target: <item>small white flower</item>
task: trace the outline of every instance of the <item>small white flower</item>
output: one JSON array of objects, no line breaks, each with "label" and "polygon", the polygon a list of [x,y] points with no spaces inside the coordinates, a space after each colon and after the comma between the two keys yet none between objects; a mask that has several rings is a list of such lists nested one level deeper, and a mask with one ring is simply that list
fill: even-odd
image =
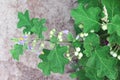
[{"label": "small white flower", "polygon": [[102,28],[104,31],[107,30],[107,24],[102,24]]},{"label": "small white flower", "polygon": [[72,60],[71,57],[68,57],[68,60],[71,61]]},{"label": "small white flower", "polygon": [[71,54],[67,53],[66,56],[69,57],[70,55]]},{"label": "small white flower", "polygon": [[117,57],[117,53],[113,53],[112,55],[113,57]]},{"label": "small white flower", "polygon": [[62,42],[63,40],[64,39],[60,38],[59,41]]},{"label": "small white flower", "polygon": [[76,49],[77,53],[78,52],[81,50],[78,46]]},{"label": "small white flower", "polygon": [[52,29],[53,32],[57,31],[55,30],[57,29]]},{"label": "small white flower", "polygon": [[50,35],[53,35],[55,33],[52,31],[50,31]]},{"label": "small white flower", "polygon": [[44,48],[44,44],[43,43],[40,45],[43,49]]},{"label": "small white flower", "polygon": [[89,32],[93,33],[96,31],[92,30]]},{"label": "small white flower", "polygon": [[80,59],[84,56],[82,55],[84,54],[80,53],[79,52],[78,59]]},{"label": "small white flower", "polygon": [[85,38],[87,35],[88,37],[88,33],[84,33]]},{"label": "small white flower", "polygon": [[110,54],[113,55],[115,53],[112,51],[110,51]]},{"label": "small white flower", "polygon": [[73,55],[78,56],[79,53],[77,51],[73,53],[75,54]]},{"label": "small white flower", "polygon": [[83,27],[83,25],[81,23],[78,27],[82,29]]},{"label": "small white flower", "polygon": [[62,36],[60,35],[57,36],[59,37],[57,38],[62,39]]},{"label": "small white flower", "polygon": [[60,32],[59,31],[59,35],[62,35],[64,33]]},{"label": "small white flower", "polygon": [[78,34],[76,37],[76,40],[78,40],[80,36]]},{"label": "small white flower", "polygon": [[80,33],[80,37],[84,38],[82,37],[84,37],[84,33]]},{"label": "small white flower", "polygon": [[119,54],[117,58],[118,58],[119,61],[120,59],[120,55]]}]

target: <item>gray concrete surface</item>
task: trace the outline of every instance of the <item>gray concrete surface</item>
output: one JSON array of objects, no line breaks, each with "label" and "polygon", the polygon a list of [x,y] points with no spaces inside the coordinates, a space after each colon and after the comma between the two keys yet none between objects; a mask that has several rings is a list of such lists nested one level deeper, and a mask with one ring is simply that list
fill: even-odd
[{"label": "gray concrete surface", "polygon": [[[40,70],[39,71],[36,65],[39,63],[39,59],[37,58],[37,54],[31,53],[33,52],[26,51],[24,55],[20,57],[20,61],[18,62],[13,59],[12,58],[9,51],[13,46],[14,44],[10,39],[15,37],[19,37],[22,36],[22,32],[16,28],[17,22],[18,21],[17,16],[18,11],[22,11],[24,12],[27,8],[30,12],[32,18],[33,17],[46,18],[47,20],[48,32],[45,33],[46,37],[48,33],[52,28],[56,28],[59,31],[66,29],[73,32],[73,24],[70,17],[70,9],[74,7],[75,6],[74,1],[76,0],[0,0],[0,80],[74,80],[69,77],[69,73],[66,73],[62,75],[58,74],[52,74],[52,75],[48,77],[44,76]],[[68,66],[66,69],[69,70]]]}]

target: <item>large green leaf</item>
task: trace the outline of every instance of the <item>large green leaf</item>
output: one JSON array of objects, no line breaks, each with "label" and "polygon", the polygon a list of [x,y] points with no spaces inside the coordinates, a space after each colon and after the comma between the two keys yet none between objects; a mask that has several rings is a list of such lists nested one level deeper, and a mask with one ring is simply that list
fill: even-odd
[{"label": "large green leaf", "polygon": [[84,53],[85,53],[87,57],[92,56],[93,52],[96,48],[97,47],[101,44],[100,43],[99,36],[97,34],[93,33],[89,34],[86,38],[84,42],[84,49],[85,47]]},{"label": "large green leaf", "polygon": [[57,72],[60,73],[64,73],[64,68],[66,63],[67,64],[69,60],[68,59],[64,57],[64,53],[68,52],[67,51],[67,47],[66,46],[62,46],[58,45],[53,49],[54,50],[48,51],[45,50],[43,55],[40,55],[40,57],[42,60],[41,64],[40,62],[38,66],[38,67],[44,71],[42,72],[46,75],[49,75],[51,71],[57,73]]},{"label": "large green leaf", "polygon": [[108,24],[108,33],[110,34],[117,33],[118,36],[120,36],[120,16],[118,15],[116,15],[112,18],[111,23]]},{"label": "large green leaf", "polygon": [[87,64],[86,65],[89,69],[89,67],[92,68],[92,67],[96,69],[97,73],[97,76],[101,78],[101,77],[105,77],[105,76],[109,78],[111,80],[116,80],[117,76],[116,61],[116,60],[110,57],[109,54],[109,47],[105,46],[106,47],[101,47],[96,49],[90,58],[89,57]]},{"label": "large green leaf", "polygon": [[44,19],[39,20],[38,18],[35,18],[31,21],[33,21],[33,25],[34,25],[31,30],[33,33],[37,34],[39,38],[44,38],[42,32],[46,31],[47,29],[45,25],[46,20]]},{"label": "large green leaf", "polygon": [[19,45],[18,44],[14,45],[14,46],[13,50],[12,48],[10,52],[11,52],[13,58],[17,60],[19,60],[19,56],[23,54],[23,45]]},{"label": "large green leaf", "polygon": [[81,3],[77,8],[72,10],[71,13],[71,15],[75,21],[75,24],[79,24],[77,25],[82,24],[84,25],[84,32],[90,32],[92,30],[98,31],[100,29],[99,24],[101,23],[98,22],[100,18],[97,16],[100,14],[101,10],[97,7],[93,8],[95,7],[88,8],[90,9],[85,9],[85,8]]},{"label": "large green leaf", "polygon": [[102,4],[105,5],[105,6],[107,9],[108,14],[109,18],[110,22],[112,18],[112,17],[116,15],[116,14],[120,14],[120,0],[102,0]]}]

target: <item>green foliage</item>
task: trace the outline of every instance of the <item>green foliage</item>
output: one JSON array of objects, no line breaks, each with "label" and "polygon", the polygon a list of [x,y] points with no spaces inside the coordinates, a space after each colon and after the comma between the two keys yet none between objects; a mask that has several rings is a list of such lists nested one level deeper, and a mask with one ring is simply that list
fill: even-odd
[{"label": "green foliage", "polygon": [[[53,49],[43,49],[44,54],[40,54],[39,57],[42,61],[38,64],[38,68],[42,70],[45,75],[49,75],[52,73],[51,72],[64,74],[64,66],[70,62],[68,61],[73,62],[73,63],[71,67],[75,70],[74,71],[70,76],[73,78],[77,78],[79,80],[120,80],[120,60],[120,11],[120,0],[78,0],[78,7],[74,9],[71,10],[71,15],[74,21],[74,27],[76,35],[75,37],[71,32],[68,33],[67,31],[62,33],[62,31],[58,34],[54,28],[50,33],[50,39],[45,40],[43,35],[42,33],[47,30],[46,26],[45,25],[46,21],[45,19],[41,19],[35,18],[30,19],[28,11],[24,13],[20,12],[18,13],[18,17],[19,19],[17,27],[19,28],[23,28],[23,33],[28,33],[35,34],[41,39],[45,41],[49,41],[50,43],[54,44]],[[27,45],[27,44],[23,45],[15,44],[13,49],[11,51],[12,57],[17,60],[19,60],[19,56],[23,54],[24,49],[26,49]],[[14,37],[13,41],[17,42],[20,40],[15,38]],[[67,40],[62,39],[63,37],[67,38]],[[60,46],[63,45],[65,46]]]},{"label": "green foliage", "polygon": [[15,46],[14,44],[14,49],[10,49],[12,50],[10,51],[12,55],[12,56],[14,59],[19,60],[19,56],[23,54],[23,45],[20,45],[16,44]]},{"label": "green foliage", "polygon": [[52,50],[45,50],[47,49],[43,50],[44,54],[42,56],[41,54],[39,58],[43,60],[41,61],[43,62],[39,63],[38,67],[44,71],[42,72],[46,75],[49,75],[51,71],[57,73],[62,73],[60,74],[64,73],[64,68],[65,64],[68,64],[68,58],[67,60],[64,56],[64,53],[68,52],[67,51],[67,47],[66,46],[62,46],[58,45]]}]

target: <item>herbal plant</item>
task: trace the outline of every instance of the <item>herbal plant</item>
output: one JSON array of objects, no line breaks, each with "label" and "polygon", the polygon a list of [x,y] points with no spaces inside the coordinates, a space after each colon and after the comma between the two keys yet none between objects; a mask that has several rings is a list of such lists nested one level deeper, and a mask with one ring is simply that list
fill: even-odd
[{"label": "herbal plant", "polygon": [[[23,54],[24,51],[28,49],[33,51],[35,52],[36,51],[34,48],[39,40],[41,43],[39,49],[43,51],[39,53],[39,57],[42,61],[38,64],[38,68],[42,69],[43,73],[46,75],[50,75],[51,72],[58,73],[64,73],[64,69],[65,65],[71,63],[71,67],[73,68],[74,72],[72,72],[70,76],[73,78],[76,78],[80,80],[120,80],[120,66],[120,36],[120,0],[78,0],[78,7],[74,9],[71,10],[71,15],[74,21],[74,27],[76,32],[76,36],[73,36],[73,34],[67,30],[62,31],[58,32],[54,29],[50,31],[50,35],[49,39],[45,39],[42,33],[48,29],[45,25],[46,20],[44,19],[32,18],[32,20],[29,16],[28,10],[24,13],[19,12],[18,15],[19,21],[17,27],[19,28],[23,28],[23,30],[24,36],[20,38],[13,38],[12,40],[16,43],[11,51],[12,57],[17,60],[19,60],[19,56]],[[43,42],[46,41],[50,42],[50,49],[45,48]],[[32,40],[32,45],[30,45],[30,37],[28,36],[35,35],[33,34],[37,35],[33,41]],[[63,36],[67,36],[64,39]]]}]

